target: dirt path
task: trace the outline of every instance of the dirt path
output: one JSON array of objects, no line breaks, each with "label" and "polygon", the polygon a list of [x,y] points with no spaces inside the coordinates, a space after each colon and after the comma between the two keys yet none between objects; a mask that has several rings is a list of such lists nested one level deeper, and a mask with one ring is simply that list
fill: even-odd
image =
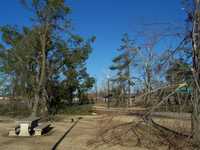
[{"label": "dirt path", "polygon": [[[101,149],[108,150],[145,150],[144,148],[134,147],[125,147],[118,145],[103,144],[101,145],[95,146],[97,145],[90,145],[89,142],[90,140],[95,139],[97,135],[96,133],[98,128],[99,128],[98,121],[98,120],[102,118],[103,117],[83,117],[85,118],[80,120],[80,121],[69,134],[58,147],[58,150],[103,150]],[[133,121],[131,120],[133,119],[127,118],[123,121]]]}]

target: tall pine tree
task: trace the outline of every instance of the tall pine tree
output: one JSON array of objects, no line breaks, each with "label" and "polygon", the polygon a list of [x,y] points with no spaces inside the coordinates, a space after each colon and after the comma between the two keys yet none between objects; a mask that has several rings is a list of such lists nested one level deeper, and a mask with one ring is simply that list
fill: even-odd
[{"label": "tall pine tree", "polygon": [[[135,45],[134,41],[129,38],[128,34],[124,34],[122,39],[121,40],[122,43],[121,44],[120,48],[116,50],[120,53],[120,54],[113,59],[113,64],[110,68],[111,70],[116,71],[116,77],[112,80],[116,83],[117,83],[119,94],[120,92],[119,97],[121,101],[127,105],[125,106],[131,105],[131,87],[133,84],[133,82],[131,72],[131,67],[134,62],[134,59],[137,53],[138,49]],[[119,103],[119,101],[116,102]]]}]

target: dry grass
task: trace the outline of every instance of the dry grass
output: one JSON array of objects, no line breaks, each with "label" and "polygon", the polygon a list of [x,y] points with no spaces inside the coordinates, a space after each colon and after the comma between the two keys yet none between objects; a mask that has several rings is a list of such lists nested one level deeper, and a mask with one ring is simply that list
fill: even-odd
[{"label": "dry grass", "polygon": [[[132,117],[132,119],[127,119],[127,118],[124,120],[125,117],[120,117],[116,115],[108,115],[110,116],[105,116],[100,119],[98,123],[96,138],[89,141],[87,145],[94,145],[98,147],[104,144],[107,144],[111,146],[114,145],[119,145],[132,148],[135,147],[146,149],[155,150],[188,150],[192,149],[190,141],[190,138],[185,137],[177,135],[173,133],[156,128],[150,124],[148,124],[141,119],[140,118]],[[188,131],[190,127],[187,122],[173,119],[156,119],[156,122],[178,132]]]}]

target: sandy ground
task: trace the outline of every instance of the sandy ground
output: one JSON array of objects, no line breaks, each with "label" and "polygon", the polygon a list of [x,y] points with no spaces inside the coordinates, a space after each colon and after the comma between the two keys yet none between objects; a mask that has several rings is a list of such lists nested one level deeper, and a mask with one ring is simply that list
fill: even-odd
[{"label": "sandy ground", "polygon": [[[62,136],[71,126],[72,124],[69,120],[70,117],[66,117],[64,116],[62,120],[62,121],[53,122],[52,125],[54,127],[47,135],[39,137],[8,137],[8,134],[9,128],[13,126],[15,122],[15,120],[10,120],[9,118],[1,117],[0,118],[0,149],[5,150],[48,150],[52,149],[53,146]],[[88,145],[88,142],[96,137],[99,121],[102,117],[103,116],[83,116],[83,120],[82,118],[63,140],[59,145],[56,150],[94,150],[92,149],[99,150],[103,150],[101,149],[108,150],[145,150],[145,149],[137,147],[126,147],[118,145],[102,144],[97,147],[93,145]],[[120,120],[119,119],[125,122],[133,121],[133,117],[119,117],[114,119]],[[73,116],[73,118],[78,118],[78,116]]]},{"label": "sandy ground", "polygon": [[[118,116],[116,113],[114,118],[108,115],[100,115],[80,116],[82,117],[70,132],[66,136],[61,142],[55,150],[147,150],[144,148],[132,146],[127,146],[116,144],[105,143],[95,144],[90,143],[98,136],[98,132],[101,128],[101,124],[105,124],[107,120],[106,118],[111,118],[112,122],[122,123],[126,123],[134,121],[138,122],[138,121],[142,120],[137,117],[133,116],[126,116],[118,114]],[[0,150],[51,150],[54,145],[65,133],[73,124],[71,122],[71,118],[77,119],[79,116],[59,116],[60,119],[55,122],[52,122],[53,129],[47,134],[43,136],[39,137],[8,137],[8,132],[10,128],[14,126],[16,120],[4,117],[0,117]],[[155,121],[163,125],[167,125],[172,128],[176,128],[180,127],[185,130],[188,130],[189,121],[184,121],[169,119],[160,119],[156,118]],[[159,150],[163,150],[161,147]]]}]

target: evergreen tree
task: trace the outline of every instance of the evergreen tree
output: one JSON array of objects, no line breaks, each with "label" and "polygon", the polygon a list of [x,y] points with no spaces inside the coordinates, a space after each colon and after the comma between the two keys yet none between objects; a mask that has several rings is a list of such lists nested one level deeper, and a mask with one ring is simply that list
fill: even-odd
[{"label": "evergreen tree", "polygon": [[[124,34],[122,39],[121,41],[122,43],[119,49],[116,50],[120,53],[117,57],[116,56],[113,60],[113,64],[110,68],[111,70],[116,71],[116,76],[113,80],[117,85],[120,92],[119,96],[122,101],[128,106],[131,102],[130,98],[131,94],[131,87],[133,84],[131,72],[131,67],[138,50],[138,49],[135,45],[134,41],[129,38],[128,34]],[[127,98],[128,100],[125,99]]]},{"label": "evergreen tree", "polygon": [[[29,1],[23,0],[23,4],[27,9],[32,11],[33,17],[32,16],[33,25],[30,27],[23,27],[20,31],[17,27],[7,26],[2,26],[0,30],[2,34],[2,41],[0,49],[0,71],[5,75],[10,75],[10,85],[12,93],[14,97],[21,97],[24,99],[32,99],[33,105],[32,110],[32,115],[36,116],[39,106],[43,112],[44,112],[50,109],[56,103],[61,101],[60,97],[66,100],[69,96],[71,101],[74,96],[74,91],[84,88],[89,89],[92,85],[88,86],[88,85],[81,87],[80,84],[93,79],[86,73],[85,62],[91,52],[91,48],[90,44],[94,41],[94,38],[87,40],[85,40],[79,36],[75,35],[70,32],[70,22],[67,15],[70,13],[70,9],[66,4],[64,0],[35,0]],[[78,77],[82,76],[80,71],[84,69],[87,76],[83,77],[82,81]],[[55,89],[57,93],[53,93]]]},{"label": "evergreen tree", "polygon": [[188,83],[192,81],[192,73],[190,68],[191,68],[190,64],[186,63],[183,59],[177,59],[172,63],[171,64],[169,68],[166,72],[166,79],[169,83],[173,84],[177,83],[188,82]]}]

